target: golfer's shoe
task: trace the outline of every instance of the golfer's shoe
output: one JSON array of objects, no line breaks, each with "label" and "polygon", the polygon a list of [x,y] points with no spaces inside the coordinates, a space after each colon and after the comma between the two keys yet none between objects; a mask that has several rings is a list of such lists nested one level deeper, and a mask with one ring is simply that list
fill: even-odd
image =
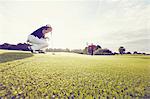
[{"label": "golfer's shoe", "polygon": [[31,50],[31,53],[36,54],[40,53],[39,52],[34,50]]},{"label": "golfer's shoe", "polygon": [[40,53],[46,54],[46,51],[40,50],[37,51]]},{"label": "golfer's shoe", "polygon": [[36,54],[40,53],[39,52],[35,50],[32,50],[31,46],[28,46],[28,51],[31,51],[31,53]]}]

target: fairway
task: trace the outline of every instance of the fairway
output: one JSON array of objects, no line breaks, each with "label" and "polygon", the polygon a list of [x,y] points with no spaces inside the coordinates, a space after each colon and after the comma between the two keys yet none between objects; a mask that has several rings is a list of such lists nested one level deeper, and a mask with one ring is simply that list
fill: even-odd
[{"label": "fairway", "polygon": [[52,98],[61,99],[110,99],[115,98],[113,99],[118,99],[143,98],[150,98],[150,56],[135,55],[131,55],[99,56],[92,56],[79,54],[69,53],[65,53],[59,52],[52,56],[52,53],[42,54],[31,54],[30,52],[16,51],[8,51],[0,50],[0,99],[7,98],[17,98],[38,99],[43,98],[50,99]]}]

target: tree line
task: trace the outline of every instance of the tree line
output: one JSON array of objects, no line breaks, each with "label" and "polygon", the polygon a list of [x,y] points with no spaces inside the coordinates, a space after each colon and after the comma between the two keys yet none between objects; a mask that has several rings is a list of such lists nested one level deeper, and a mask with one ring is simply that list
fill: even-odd
[{"label": "tree line", "polygon": [[[102,48],[100,45],[96,45],[92,44],[91,45],[87,45],[85,48],[81,49],[74,49],[70,50],[69,48],[61,49],[63,48],[52,48],[54,49],[50,48],[47,48],[46,51],[49,52],[69,52],[82,54],[93,55],[115,55],[122,54],[120,55],[127,54],[135,54],[150,55],[142,52],[140,52],[134,51],[133,53],[129,52],[126,52],[126,48],[122,46],[121,45],[118,49],[118,52],[113,52],[110,50],[106,48]],[[0,49],[15,50],[17,50],[28,51],[27,47],[31,45],[28,44],[26,43],[18,43],[17,45],[13,44],[5,43],[0,45]]]}]

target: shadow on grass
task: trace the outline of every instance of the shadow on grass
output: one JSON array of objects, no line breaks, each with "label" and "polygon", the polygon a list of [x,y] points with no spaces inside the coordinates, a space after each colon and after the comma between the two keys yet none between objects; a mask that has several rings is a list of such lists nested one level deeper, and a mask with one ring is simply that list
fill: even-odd
[{"label": "shadow on grass", "polygon": [[30,57],[32,57],[34,55],[31,53],[17,52],[8,52],[0,54],[0,63],[3,63],[16,60],[24,59]]}]

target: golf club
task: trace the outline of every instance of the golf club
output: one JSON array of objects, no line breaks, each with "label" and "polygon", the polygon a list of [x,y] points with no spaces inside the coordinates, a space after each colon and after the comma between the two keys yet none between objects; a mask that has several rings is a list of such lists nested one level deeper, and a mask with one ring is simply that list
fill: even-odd
[{"label": "golf club", "polygon": [[52,55],[55,55],[53,47],[53,40],[52,31],[51,33],[51,45],[52,51]]}]

